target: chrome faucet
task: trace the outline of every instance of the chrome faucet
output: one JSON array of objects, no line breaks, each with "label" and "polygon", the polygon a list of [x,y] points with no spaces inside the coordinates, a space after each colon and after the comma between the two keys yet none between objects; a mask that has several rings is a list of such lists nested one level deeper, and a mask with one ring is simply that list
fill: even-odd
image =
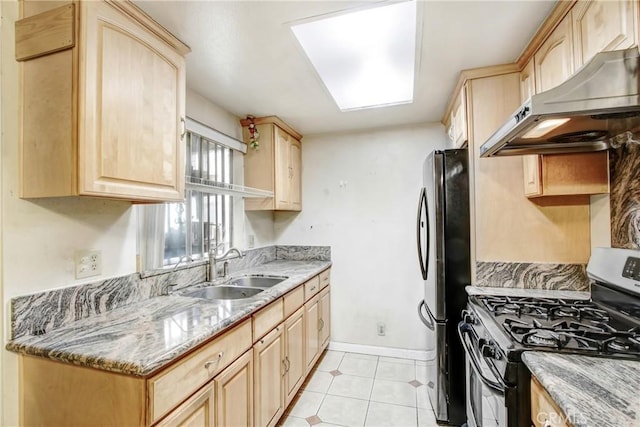
[{"label": "chrome faucet", "polygon": [[[228,265],[226,261],[230,259],[243,258],[244,254],[238,249],[234,247],[230,248],[220,256],[215,256],[215,251],[209,253],[209,260],[208,281],[212,281],[216,279],[218,275],[217,270],[217,261],[225,261],[222,278],[226,277],[228,270]],[[237,256],[230,256],[233,252]]]}]

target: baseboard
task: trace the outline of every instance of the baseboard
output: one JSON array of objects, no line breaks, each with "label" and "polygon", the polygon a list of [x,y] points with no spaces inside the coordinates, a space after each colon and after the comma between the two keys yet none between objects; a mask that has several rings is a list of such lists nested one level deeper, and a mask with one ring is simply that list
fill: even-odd
[{"label": "baseboard", "polygon": [[330,341],[328,349],[334,351],[336,351],[369,354],[379,356],[400,358],[418,360],[427,360],[427,351],[395,348],[374,346],[356,344]]}]

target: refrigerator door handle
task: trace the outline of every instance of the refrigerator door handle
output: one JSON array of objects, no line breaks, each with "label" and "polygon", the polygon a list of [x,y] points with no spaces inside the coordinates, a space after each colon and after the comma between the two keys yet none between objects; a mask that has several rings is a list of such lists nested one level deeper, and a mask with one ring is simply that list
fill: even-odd
[{"label": "refrigerator door handle", "polygon": [[[419,303],[418,308],[418,314],[421,320],[426,327],[433,331],[435,330],[434,319],[434,318],[429,308],[425,303],[424,300]],[[427,320],[422,313],[422,307],[424,306],[426,312],[427,312],[429,319]]]},{"label": "refrigerator door handle", "polygon": [[[423,280],[427,280],[430,251],[429,219],[428,204],[426,194],[426,188],[423,187],[420,194],[417,218],[417,245],[419,261]],[[426,258],[423,258],[422,247],[422,237],[421,228],[426,227]],[[422,224],[422,211],[424,207],[426,214],[426,224]]]}]

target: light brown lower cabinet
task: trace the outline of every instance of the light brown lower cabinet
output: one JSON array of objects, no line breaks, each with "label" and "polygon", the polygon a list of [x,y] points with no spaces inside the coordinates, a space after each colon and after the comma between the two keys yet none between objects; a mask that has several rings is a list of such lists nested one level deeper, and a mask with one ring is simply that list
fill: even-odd
[{"label": "light brown lower cabinet", "polygon": [[283,326],[279,325],[253,346],[254,358],[254,411],[256,427],[269,427],[275,425],[284,411],[284,392],[282,379],[285,368]]},{"label": "light brown lower cabinet", "polygon": [[215,427],[215,385],[212,381],[201,390],[177,408],[167,417],[157,424],[158,427]]},{"label": "light brown lower cabinet", "polygon": [[330,290],[328,286],[320,292],[319,301],[319,341],[320,353],[327,347],[329,341],[330,335]]},{"label": "light brown lower cabinet", "polygon": [[248,351],[239,358],[214,379],[216,394],[216,412],[215,417],[217,421],[216,427],[241,427],[253,425],[253,351]]},{"label": "light brown lower cabinet", "polygon": [[271,427],[277,424],[329,342],[330,334],[330,292],[328,270],[322,273],[324,280],[314,277],[311,282],[323,286],[318,293],[317,287],[304,304],[303,284],[247,319],[161,371],[147,378],[137,377],[71,365],[33,356],[21,356],[21,425],[56,426],[60,425],[95,426],[98,419],[100,425],[221,427],[250,426]]},{"label": "light brown lower cabinet", "polygon": [[322,352],[328,345],[330,334],[330,287],[328,285],[305,304],[305,350],[306,372],[308,374],[314,366]]},{"label": "light brown lower cabinet", "polygon": [[535,427],[570,427],[563,412],[558,407],[541,384],[536,379],[532,377],[531,382],[531,414],[532,422]]},{"label": "light brown lower cabinet", "polygon": [[306,365],[305,370],[306,375],[308,375],[318,359],[320,353],[319,340],[319,296],[316,295],[305,303],[304,307],[305,315],[305,361]]},{"label": "light brown lower cabinet", "polygon": [[252,398],[253,392],[253,356],[252,351],[247,351],[203,388],[173,411],[155,426],[164,427],[217,427],[250,426],[253,422],[254,411]]},{"label": "light brown lower cabinet", "polygon": [[298,310],[287,319],[284,324],[284,346],[285,350],[284,354],[285,358],[284,386],[285,400],[285,407],[292,401],[305,378],[305,337],[305,324],[304,319],[305,309],[301,306]]}]

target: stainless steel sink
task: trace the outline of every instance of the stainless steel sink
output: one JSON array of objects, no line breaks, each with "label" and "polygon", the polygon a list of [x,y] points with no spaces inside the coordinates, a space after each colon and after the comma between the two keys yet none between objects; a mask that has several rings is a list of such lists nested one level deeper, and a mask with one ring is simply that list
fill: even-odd
[{"label": "stainless steel sink", "polygon": [[184,296],[207,299],[218,299],[229,300],[250,298],[264,291],[264,289],[236,286],[228,286],[216,286],[201,288],[183,294]]},{"label": "stainless steel sink", "polygon": [[252,288],[269,288],[274,286],[289,278],[284,276],[275,276],[253,275],[248,275],[232,279],[229,283],[230,286],[238,286]]}]

